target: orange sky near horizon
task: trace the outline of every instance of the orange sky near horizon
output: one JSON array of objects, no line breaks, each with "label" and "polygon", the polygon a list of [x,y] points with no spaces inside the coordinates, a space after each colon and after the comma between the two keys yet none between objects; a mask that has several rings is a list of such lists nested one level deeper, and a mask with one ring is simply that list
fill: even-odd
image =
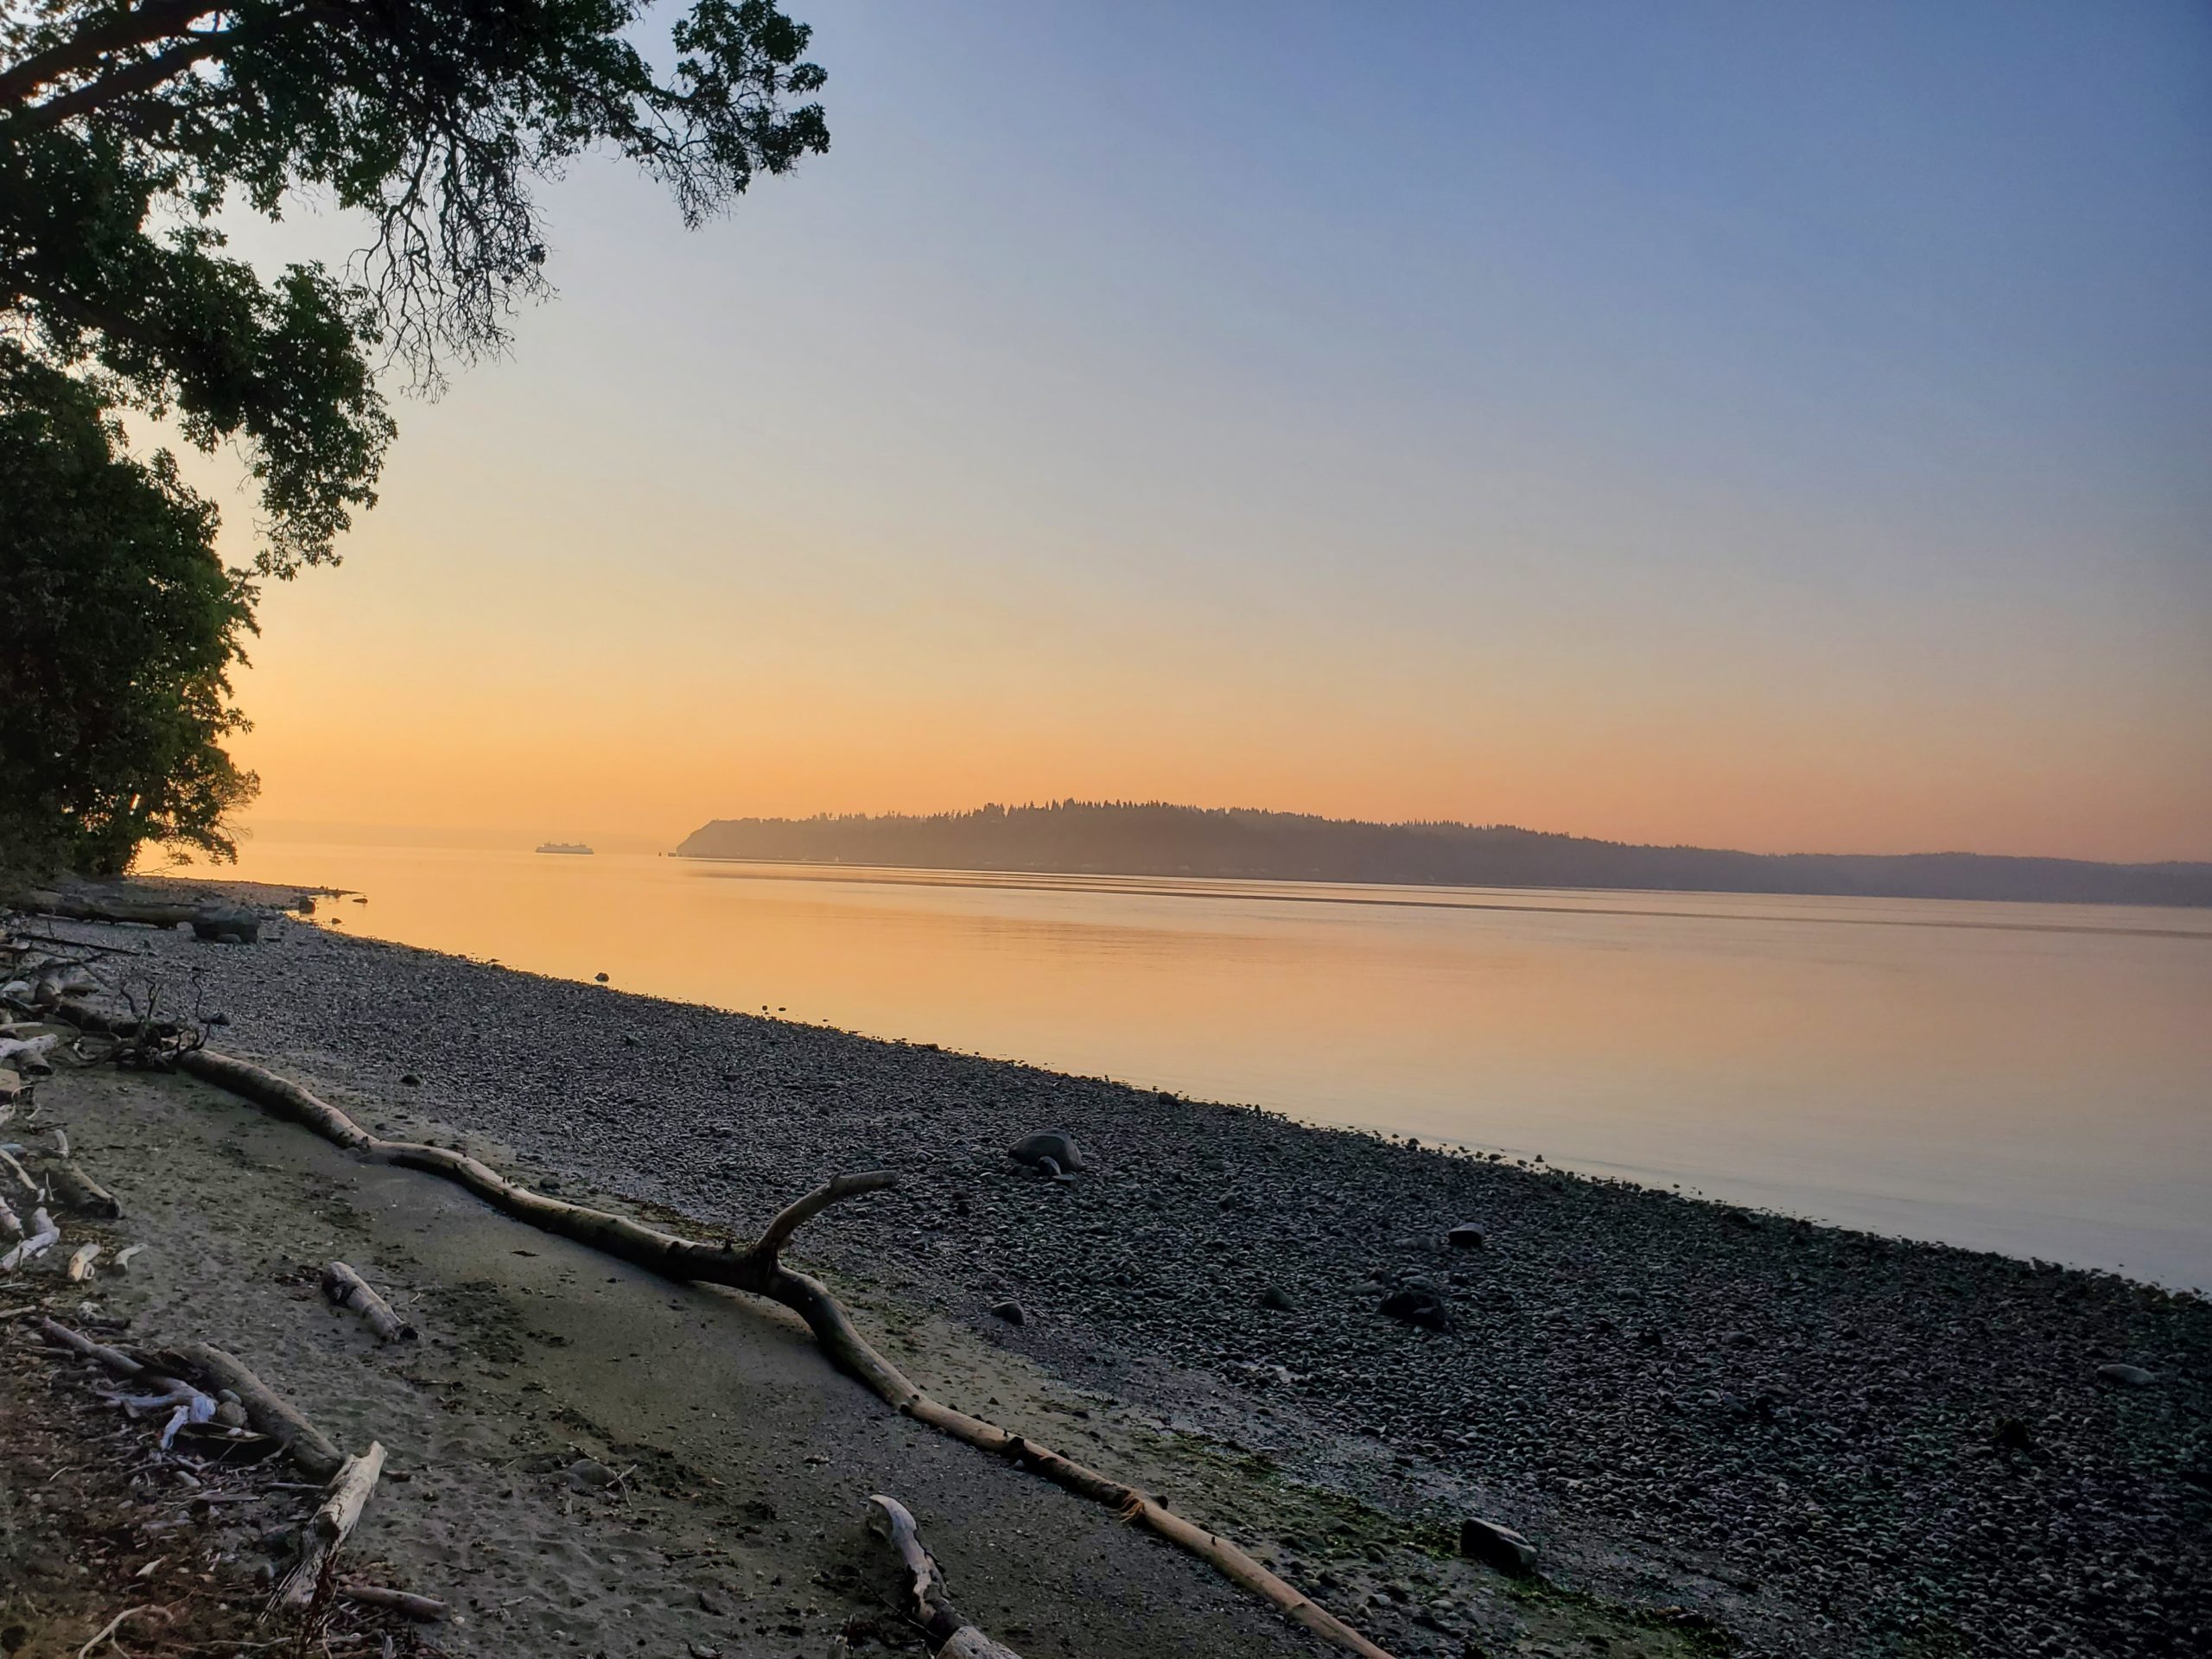
[{"label": "orange sky near horizon", "polygon": [[[2060,15],[1664,13],[1409,7],[1376,54],[1361,21],[1320,8],[1289,31],[1234,12],[1176,14],[1177,53],[1134,13],[961,3],[938,15],[822,0],[815,51],[830,70],[834,149],[688,235],[650,181],[595,162],[543,193],[559,297],[518,316],[513,357],[466,368],[440,401],[405,401],[380,505],[344,543],[345,563],[268,588],[240,702],[257,728],[237,747],[264,785],[248,829],[665,848],[713,817],[952,809],[1072,796],[1500,823],[1630,841],[1807,851],[1964,850],[2133,860],[2212,857],[2212,28],[2181,9],[2136,33]],[[344,255],[353,238],[305,212],[236,235],[255,258]],[[228,550],[251,554],[251,501],[222,485]]]}]

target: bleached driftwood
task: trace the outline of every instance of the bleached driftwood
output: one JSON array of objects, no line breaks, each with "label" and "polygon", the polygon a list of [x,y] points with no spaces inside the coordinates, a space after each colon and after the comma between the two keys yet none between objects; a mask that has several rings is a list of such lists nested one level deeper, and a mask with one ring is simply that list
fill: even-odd
[{"label": "bleached driftwood", "polygon": [[890,1544],[908,1575],[909,1613],[923,1629],[936,1659],[1020,1659],[1014,1653],[988,1637],[953,1607],[935,1560],[920,1541],[918,1528],[910,1512],[896,1499],[878,1493],[868,1499],[867,1523],[870,1531]]},{"label": "bleached driftwood", "polygon": [[22,1223],[4,1199],[0,1199],[0,1231],[13,1238],[20,1238],[23,1232]]},{"label": "bleached driftwood", "polygon": [[29,1231],[3,1256],[0,1256],[0,1271],[11,1271],[43,1255],[60,1241],[60,1230],[47,1210],[41,1207],[34,1210]]},{"label": "bleached driftwood", "polygon": [[328,1300],[359,1316],[384,1342],[413,1339],[419,1334],[412,1325],[400,1319],[387,1303],[355,1270],[344,1262],[333,1261],[324,1268],[321,1285]]},{"label": "bleached driftwood", "polygon": [[92,1243],[79,1247],[72,1255],[67,1264],[67,1274],[69,1280],[75,1282],[88,1281],[94,1276],[98,1258],[104,1253],[104,1246],[97,1243]]},{"label": "bleached driftwood", "polygon": [[302,1087],[251,1062],[200,1046],[177,1056],[179,1069],[227,1090],[370,1160],[433,1173],[461,1186],[500,1211],[672,1279],[728,1286],[779,1302],[802,1317],[831,1361],[902,1414],[1105,1505],[1190,1553],[1339,1648],[1363,1659],[1391,1659],[1388,1653],[1243,1551],[1233,1542],[1172,1511],[1141,1491],[930,1397],[864,1339],[826,1286],[779,1262],[779,1248],[801,1223],[842,1198],[895,1185],[896,1176],[882,1171],[836,1177],[782,1211],[751,1246],[688,1241],[620,1216],[563,1201],[514,1185],[467,1154],[426,1144],[382,1140]]},{"label": "bleached driftwood", "polygon": [[119,1218],[124,1212],[118,1200],[65,1153],[58,1161],[49,1162],[45,1168],[52,1195],[70,1209],[110,1219]]},{"label": "bleached driftwood", "polygon": [[270,1605],[295,1610],[305,1607],[313,1600],[322,1576],[354,1528],[380,1474],[385,1454],[382,1444],[372,1441],[364,1454],[346,1459],[332,1479],[321,1503],[302,1529],[300,1558],[276,1588]]},{"label": "bleached driftwood", "polygon": [[395,1611],[410,1618],[426,1623],[444,1619],[448,1611],[446,1604],[439,1599],[395,1588],[349,1580],[340,1583],[340,1593],[346,1599],[365,1606]]},{"label": "bleached driftwood", "polygon": [[143,1243],[130,1244],[117,1253],[111,1265],[113,1271],[126,1272],[130,1270],[130,1262],[146,1248]]},{"label": "bleached driftwood", "polygon": [[227,1391],[238,1398],[252,1427],[278,1442],[301,1468],[318,1478],[330,1478],[346,1460],[338,1448],[287,1401],[270,1389],[250,1368],[223,1351],[203,1342],[194,1342],[157,1351],[148,1357],[162,1371],[188,1378],[212,1395]]}]

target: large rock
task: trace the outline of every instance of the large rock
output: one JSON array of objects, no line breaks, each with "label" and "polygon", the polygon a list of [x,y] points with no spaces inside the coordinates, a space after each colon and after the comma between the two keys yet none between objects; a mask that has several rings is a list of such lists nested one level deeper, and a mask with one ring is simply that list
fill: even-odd
[{"label": "large rock", "polygon": [[1522,1576],[1535,1573],[1537,1548],[1522,1535],[1497,1522],[1470,1517],[1462,1520],[1459,1540],[1461,1555],[1484,1562],[1511,1575]]},{"label": "large rock", "polygon": [[2101,1382],[2125,1387],[2143,1387],[2151,1385],[2157,1381],[2156,1374],[2139,1366],[2120,1363],[2100,1364],[2095,1374]]},{"label": "large rock", "polygon": [[248,906],[213,901],[197,907],[190,924],[196,938],[204,941],[249,944],[257,942],[259,921],[258,914]]},{"label": "large rock", "polygon": [[1009,1156],[1016,1161],[1030,1167],[1042,1167],[1048,1159],[1054,1166],[1051,1173],[1075,1173],[1086,1166],[1083,1151],[1071,1135],[1062,1130],[1045,1130],[1029,1135],[1009,1149]]},{"label": "large rock", "polygon": [[1447,1243],[1453,1249],[1482,1249],[1486,1243],[1486,1236],[1483,1229],[1472,1224],[1460,1224],[1451,1228],[1446,1234]]},{"label": "large rock", "polygon": [[1435,1287],[1425,1280],[1415,1278],[1404,1281],[1383,1297],[1380,1310],[1387,1315],[1409,1324],[1439,1331],[1449,1330],[1450,1319],[1447,1308]]}]

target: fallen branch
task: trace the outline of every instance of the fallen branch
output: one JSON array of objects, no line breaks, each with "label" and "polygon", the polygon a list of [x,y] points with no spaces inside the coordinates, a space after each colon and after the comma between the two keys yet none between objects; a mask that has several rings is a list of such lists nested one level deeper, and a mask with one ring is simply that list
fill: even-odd
[{"label": "fallen branch", "polygon": [[[168,1608],[159,1605],[147,1605],[125,1609],[103,1627],[77,1650],[75,1659],[85,1659],[103,1643],[115,1637],[116,1633],[127,1620],[146,1615],[158,1615],[165,1624],[169,1617]],[[119,1640],[116,1644],[120,1652]]]},{"label": "fallen branch", "polygon": [[104,1252],[104,1246],[96,1242],[80,1246],[71,1255],[67,1269],[67,1278],[73,1282],[89,1281],[94,1275],[98,1259]]},{"label": "fallen branch", "polygon": [[147,1369],[139,1360],[120,1351],[96,1342],[49,1318],[42,1317],[39,1322],[41,1333],[51,1342],[97,1362],[118,1376],[133,1379],[144,1374]]},{"label": "fallen branch", "polygon": [[785,1209],[750,1247],[703,1243],[677,1237],[625,1217],[556,1199],[514,1185],[467,1154],[419,1143],[384,1141],[305,1089],[251,1062],[200,1046],[177,1056],[176,1065],[201,1080],[217,1084],[368,1160],[436,1173],[469,1191],[500,1211],[671,1279],[728,1286],[777,1301],[799,1314],[832,1362],[903,1414],[1103,1504],[1189,1552],[1343,1649],[1365,1659],[1391,1659],[1388,1654],[1226,1539],[1171,1512],[1150,1496],[1041,1446],[932,1400],[864,1339],[826,1286],[779,1262],[779,1251],[798,1226],[840,1198],[896,1185],[889,1171],[839,1177]]},{"label": "fallen branch", "polygon": [[277,1587],[270,1605],[296,1610],[305,1608],[315,1599],[316,1592],[340,1548],[354,1528],[380,1474],[385,1455],[382,1444],[372,1441],[365,1453],[346,1459],[329,1484],[323,1501],[302,1529],[300,1559]]},{"label": "fallen branch", "polygon": [[921,1542],[913,1517],[898,1500],[879,1494],[868,1499],[867,1525],[872,1533],[887,1541],[908,1573],[912,1616],[923,1630],[938,1659],[1017,1659],[1019,1656],[989,1638],[953,1607],[936,1562]]},{"label": "fallen branch", "polygon": [[394,1588],[348,1580],[340,1584],[340,1595],[363,1606],[392,1610],[419,1622],[436,1622],[446,1618],[448,1609],[444,1602],[435,1599]]},{"label": "fallen branch", "polygon": [[331,1262],[323,1271],[321,1286],[328,1300],[359,1316],[384,1342],[414,1339],[418,1334],[415,1326],[401,1319],[385,1300],[351,1267],[341,1262]]}]

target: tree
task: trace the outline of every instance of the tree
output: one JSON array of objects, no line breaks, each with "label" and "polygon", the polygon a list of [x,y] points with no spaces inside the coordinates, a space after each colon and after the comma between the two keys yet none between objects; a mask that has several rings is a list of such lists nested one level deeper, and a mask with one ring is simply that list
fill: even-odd
[{"label": "tree", "polygon": [[245,724],[230,703],[227,673],[251,626],[251,589],[244,573],[226,569],[214,548],[215,510],[179,482],[173,457],[142,461],[123,451],[121,433],[86,384],[0,347],[0,846],[25,864],[61,863],[99,874],[120,872],[149,838],[228,854],[223,815],[251,797],[256,783],[223,753],[220,741]]},{"label": "tree", "polygon": [[[435,389],[450,366],[505,346],[514,306],[546,291],[544,240],[532,187],[589,150],[620,153],[671,190],[688,226],[725,208],[759,174],[779,174],[828,146],[817,67],[801,60],[810,33],[766,0],[698,0],[671,28],[672,65],[659,71],[632,40],[645,5],[624,0],[0,0],[0,334],[23,372],[6,376],[3,416],[61,444],[84,412],[62,380],[92,392],[114,465],[129,469],[115,412],[128,408],[168,419],[198,448],[238,448],[260,488],[258,573],[282,577],[331,560],[355,512],[369,508],[394,427],[378,384],[379,369],[397,363],[418,388]],[[309,196],[365,220],[369,245],[345,273],[296,264],[268,279],[226,251],[219,215],[245,210],[274,218]],[[178,499],[173,467],[159,455],[136,463],[137,481]]]}]

